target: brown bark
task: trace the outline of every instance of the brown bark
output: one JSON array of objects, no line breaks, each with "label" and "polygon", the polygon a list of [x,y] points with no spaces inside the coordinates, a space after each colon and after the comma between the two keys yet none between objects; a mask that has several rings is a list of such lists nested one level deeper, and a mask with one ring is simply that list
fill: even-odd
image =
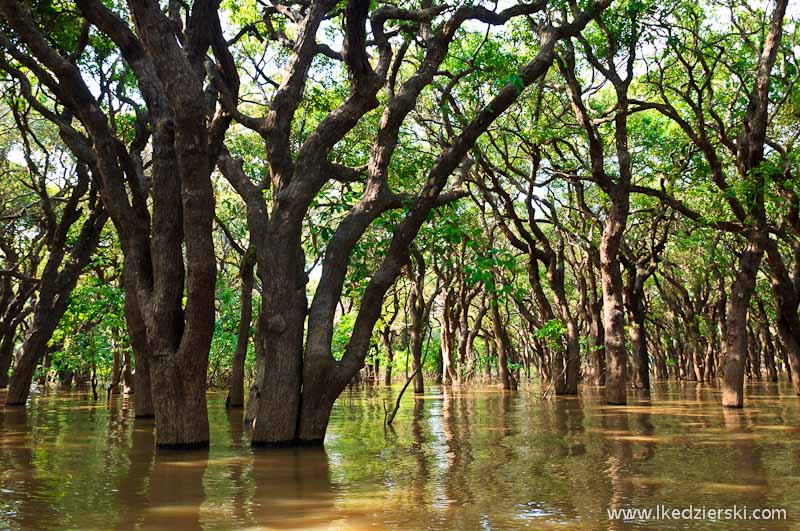
[{"label": "brown bark", "polygon": [[766,233],[761,229],[754,229],[749,232],[747,247],[740,257],[736,278],[731,288],[726,310],[727,329],[723,341],[723,358],[721,369],[723,374],[722,389],[722,403],[723,407],[741,408],[744,404],[744,379],[745,361],[747,354],[747,316],[752,295],[755,290],[756,277],[766,241]]},{"label": "brown bark", "polygon": [[130,284],[130,273],[123,272],[123,282],[126,287],[125,306],[125,317],[132,348],[134,366],[132,388],[134,395],[134,413],[136,418],[151,418],[155,416],[150,375],[149,356],[149,346],[144,323],[141,317],[139,307],[135,300],[135,287]]},{"label": "brown bark", "polygon": [[619,243],[625,228],[625,221],[627,217],[627,199],[619,198],[606,219],[600,246],[601,264],[601,282],[604,303],[603,316],[606,362],[606,400],[610,405],[618,404],[623,405],[627,403],[627,354],[624,333],[624,309],[622,293],[622,281],[618,257]]},{"label": "brown bark", "polygon": [[390,325],[385,325],[381,332],[381,338],[386,354],[387,360],[386,367],[384,371],[384,385],[390,386],[392,382],[392,375],[394,356],[394,352],[392,342],[392,333]]},{"label": "brown bark", "polygon": [[[782,258],[776,241],[769,238],[766,242],[767,259],[770,269],[770,279],[776,304],[777,328],[791,372],[795,375],[800,374],[800,317],[797,312],[800,305],[800,293],[797,288],[797,284],[791,278]],[[800,378],[794,378],[792,382],[794,385],[795,393],[800,396]],[[767,329],[765,333],[769,333]]]},{"label": "brown bark", "polygon": [[254,276],[255,256],[254,249],[249,249],[242,258],[240,269],[241,290],[240,295],[240,319],[237,334],[237,344],[233,359],[230,387],[226,402],[226,407],[235,408],[242,408],[244,404],[244,386],[245,364],[250,335],[250,328],[252,317],[252,293],[254,286]]},{"label": "brown bark", "polygon": [[[115,338],[111,338],[112,362],[112,370],[111,368],[112,379],[107,388],[107,394],[109,398],[113,394],[120,394],[120,384],[122,377],[122,369],[119,346]],[[119,332],[117,330],[114,336],[118,337]]]},{"label": "brown bark", "polygon": [[504,330],[505,325],[500,314],[499,307],[499,301],[496,293],[492,292],[491,297],[492,328],[495,347],[497,353],[498,369],[501,385],[504,390],[516,390],[516,382],[509,368],[510,357],[509,346],[505,337]]},{"label": "brown bark", "polygon": [[[136,309],[125,313],[144,323],[135,345],[138,381],[151,377],[157,428],[157,445],[169,447],[191,447],[208,445],[204,382],[214,319],[215,260],[212,235],[213,200],[210,173],[230,116],[217,114],[209,123],[203,90],[207,50],[213,48],[219,71],[232,68],[232,58],[225,47],[217,14],[218,2],[200,0],[192,5],[186,28],[186,38],[180,45],[175,35],[175,22],[167,18],[155,1],[128,3],[138,36],[125,22],[98,0],[79,0],[78,9],[98,30],[114,41],[135,76],[148,112],[140,112],[136,138],[128,147],[110,126],[110,120],[82,77],[86,74],[51,46],[29,12],[14,1],[0,1],[2,16],[34,58],[22,54],[5,40],[2,46],[51,90],[65,108],[80,121],[81,131],[40,106],[27,90],[27,102],[59,126],[62,137],[78,159],[92,166],[103,202],[119,234],[126,265],[126,291]],[[145,180],[142,154],[152,133],[152,191]],[[8,70],[25,86],[24,76],[12,68]],[[148,193],[153,201],[152,225],[148,205]]]}]

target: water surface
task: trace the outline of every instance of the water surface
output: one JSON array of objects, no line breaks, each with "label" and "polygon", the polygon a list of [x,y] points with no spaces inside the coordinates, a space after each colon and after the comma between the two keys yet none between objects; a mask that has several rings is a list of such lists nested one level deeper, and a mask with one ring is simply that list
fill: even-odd
[{"label": "water surface", "polygon": [[[324,450],[251,450],[240,412],[225,412],[223,394],[209,394],[212,448],[202,452],[154,451],[153,421],[133,420],[131,403],[120,397],[96,403],[81,393],[34,393],[27,411],[0,407],[0,529],[51,530],[161,529],[448,530],[585,529],[800,529],[800,435],[797,400],[786,383],[748,385],[746,410],[721,410],[718,390],[686,382],[657,383],[651,397],[637,396],[630,407],[606,407],[599,389],[584,388],[580,397],[542,401],[535,386],[510,395],[493,388],[433,389],[422,397],[405,396],[393,429],[383,429],[384,406],[399,389],[371,388],[346,392],[336,404]],[[671,507],[775,507],[788,509],[788,520],[767,522],[656,522],[608,520],[607,508],[650,507],[659,504]]]}]

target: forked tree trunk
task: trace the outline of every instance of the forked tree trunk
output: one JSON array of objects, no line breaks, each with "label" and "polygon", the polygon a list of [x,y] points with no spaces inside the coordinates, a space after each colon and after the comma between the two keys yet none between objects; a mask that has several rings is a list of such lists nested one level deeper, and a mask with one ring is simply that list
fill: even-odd
[{"label": "forked tree trunk", "polygon": [[757,64],[754,82],[741,132],[737,141],[736,164],[740,178],[755,190],[749,202],[746,219],[742,212],[742,206],[738,208],[740,221],[754,224],[747,231],[747,246],[740,258],[738,271],[731,289],[727,310],[727,331],[724,341],[722,403],[724,407],[741,408],[743,403],[744,364],[747,346],[747,315],[751,297],[755,289],[756,278],[763,253],[770,242],[766,227],[765,188],[765,173],[761,167],[764,160],[764,148],[769,120],[769,99],[770,75],[775,63],[782,35],[783,20],[789,0],[777,0],[771,16],[769,31],[765,39]]},{"label": "forked tree trunk", "polygon": [[[270,118],[257,127],[266,139],[274,202],[268,224],[257,244],[259,273],[264,287],[264,307],[269,308],[269,318],[265,319],[264,359],[258,363],[269,362],[268,370],[258,371],[258,412],[254,423],[252,445],[259,446],[322,444],[333,404],[352,377],[362,369],[385,296],[408,262],[411,243],[433,209],[444,199],[441,194],[448,180],[489,125],[517,99],[521,90],[508,84],[474,117],[431,167],[425,184],[410,210],[394,228],[387,253],[365,288],[354,327],[342,360],[332,359],[331,336],[337,305],[347,273],[348,259],[362,235],[382,212],[402,206],[387,185],[388,169],[402,123],[414,107],[422,89],[431,83],[462,20],[444,24],[437,38],[428,39],[430,45],[418,71],[398,89],[398,97],[390,96],[368,164],[365,191],[358,205],[347,213],[326,247],[320,280],[308,313],[308,339],[303,350],[307,299],[301,236],[304,218],[316,194],[336,172],[326,165],[329,152],[342,136],[380,103],[376,95],[385,82],[372,69],[366,49],[366,22],[370,7],[368,2],[347,2],[345,9],[345,37],[342,51],[350,71],[353,90],[343,104],[325,118],[296,154],[290,150],[291,122],[300,100],[307,70],[317,49],[315,35],[328,10],[333,9],[335,2],[314,2],[299,27],[296,52],[290,60],[287,74],[270,107]],[[538,56],[519,71],[525,87],[544,75],[552,62],[556,42],[565,35],[577,33],[605,4],[593,4],[591,13],[580,13],[577,20],[562,32],[544,31]],[[253,193],[247,178],[237,180],[237,186],[245,192],[248,210],[266,210],[260,189]],[[421,349],[423,326],[418,327],[416,341]],[[248,214],[251,232],[258,223]],[[383,65],[391,56],[381,51]],[[417,285],[420,290],[425,276],[419,275]],[[454,193],[451,198],[463,197],[463,193]],[[423,324],[430,313],[426,307]],[[422,295],[417,305],[425,306]]]}]

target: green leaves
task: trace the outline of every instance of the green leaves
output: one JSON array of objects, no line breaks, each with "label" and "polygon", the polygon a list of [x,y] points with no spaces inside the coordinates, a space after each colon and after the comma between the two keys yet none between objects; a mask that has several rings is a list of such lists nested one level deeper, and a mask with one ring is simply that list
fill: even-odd
[{"label": "green leaves", "polygon": [[520,75],[516,74],[511,74],[505,81],[505,83],[513,85],[516,90],[521,93],[525,89],[524,81]]}]

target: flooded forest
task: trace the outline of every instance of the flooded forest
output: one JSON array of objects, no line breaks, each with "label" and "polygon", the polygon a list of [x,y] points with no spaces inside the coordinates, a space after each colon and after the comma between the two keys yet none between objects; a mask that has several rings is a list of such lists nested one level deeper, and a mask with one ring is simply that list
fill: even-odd
[{"label": "flooded forest", "polygon": [[328,530],[705,529],[800,529],[800,5],[782,0],[108,0],[0,0],[0,529],[324,529]]}]

